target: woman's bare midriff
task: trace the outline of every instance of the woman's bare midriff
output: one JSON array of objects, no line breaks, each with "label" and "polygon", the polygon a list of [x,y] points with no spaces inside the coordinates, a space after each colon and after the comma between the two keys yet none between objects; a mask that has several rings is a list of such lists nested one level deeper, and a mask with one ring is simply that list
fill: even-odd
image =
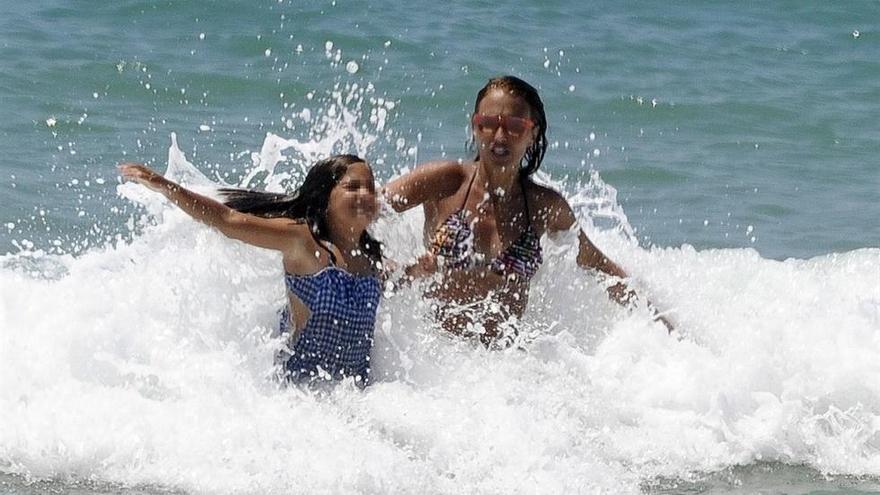
[{"label": "woman's bare midriff", "polygon": [[518,276],[504,276],[491,271],[487,267],[468,270],[449,270],[442,272],[440,280],[433,283],[425,294],[437,302],[436,313],[444,329],[454,334],[474,336],[487,346],[497,341],[497,339],[514,331],[507,324],[511,317],[521,318],[527,305],[529,285],[528,281]]}]

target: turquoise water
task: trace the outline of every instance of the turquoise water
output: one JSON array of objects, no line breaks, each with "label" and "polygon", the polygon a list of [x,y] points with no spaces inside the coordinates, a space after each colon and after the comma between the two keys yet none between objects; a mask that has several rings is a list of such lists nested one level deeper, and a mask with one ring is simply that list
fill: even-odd
[{"label": "turquoise water", "polygon": [[[0,493],[876,493],[880,488],[880,133],[880,2],[730,4],[719,2],[628,3],[555,0],[539,3],[400,2],[96,2],[5,2],[0,24],[0,443]],[[417,288],[401,290],[382,302],[373,357],[376,383],[364,392],[345,384],[323,395],[279,388],[270,378],[277,340],[271,337],[284,293],[278,256],[226,240],[137,187],[118,186],[115,163],[142,160],[193,186],[292,186],[316,156],[355,151],[369,158],[382,181],[427,159],[466,157],[467,123],[476,92],[490,76],[518,74],[540,89],[549,115],[551,144],[542,177],[564,191],[593,240],[633,275],[633,283],[673,318],[679,331],[673,338],[638,311],[629,313],[607,302],[601,285],[575,269],[571,249],[546,240],[547,262],[534,280],[520,348],[492,353],[437,332]],[[381,220],[375,229],[393,258],[405,261],[420,241],[419,213]]]},{"label": "turquoise water", "polygon": [[[719,3],[658,5],[648,2],[627,5],[554,1],[541,5],[477,6],[465,2],[416,4],[402,10],[395,2],[370,2],[365,5],[319,3],[311,8],[284,2],[169,3],[112,3],[44,2],[16,5],[2,21],[2,95],[0,217],[17,227],[0,229],[0,250],[17,252],[11,241],[24,238],[46,247],[59,238],[69,251],[83,238],[95,239],[94,224],[114,234],[124,215],[109,214],[108,204],[116,204],[112,188],[89,179],[114,180],[113,164],[123,159],[162,160],[172,131],[200,165],[227,172],[242,168],[240,154],[258,147],[267,131],[287,137],[306,137],[311,130],[302,121],[289,130],[284,122],[305,107],[314,111],[327,105],[327,93],[335,84],[373,84],[376,93],[397,103],[379,140],[368,150],[371,157],[389,157],[380,174],[385,177],[414,160],[396,149],[397,138],[417,147],[419,159],[464,155],[466,117],[477,89],[492,75],[514,72],[541,88],[551,124],[547,171],[570,182],[582,181],[591,166],[619,191],[619,200],[644,246],[753,247],[767,258],[805,257],[880,245],[880,174],[876,159],[880,150],[876,117],[880,112],[880,5],[867,1],[805,6],[798,2],[743,6]],[[353,75],[345,69],[352,60],[358,67]]]}]

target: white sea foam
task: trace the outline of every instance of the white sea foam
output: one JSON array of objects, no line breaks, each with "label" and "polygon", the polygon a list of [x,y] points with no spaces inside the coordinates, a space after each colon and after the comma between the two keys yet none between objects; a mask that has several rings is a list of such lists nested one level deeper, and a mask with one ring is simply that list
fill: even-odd
[{"label": "white sea foam", "polygon": [[[494,352],[446,334],[430,323],[429,310],[416,287],[388,294],[379,312],[373,361],[376,383],[363,392],[349,382],[318,393],[280,386],[273,378],[273,355],[280,343],[272,337],[285,296],[279,255],[234,242],[191,220],[155,195],[130,184],[119,191],[147,208],[134,241],[103,246],[78,257],[42,255],[29,251],[0,258],[0,471],[36,478],[87,479],[174,487],[198,493],[327,493],[352,492],[487,493],[638,492],[641,481],[659,476],[680,476],[763,460],[809,465],[823,472],[880,475],[880,249],[869,249],[782,262],[765,259],[749,249],[695,251],[692,247],[649,249],[638,247],[612,190],[595,174],[590,182],[569,195],[593,241],[634,275],[632,283],[678,324],[672,337],[643,310],[627,311],[608,301],[601,281],[575,267],[571,239],[545,240],[546,263],[534,280],[520,345]],[[317,154],[328,154],[334,147],[322,140],[304,144],[269,135],[253,166],[277,189]],[[422,237],[418,212],[381,220],[374,229],[394,258],[405,259]],[[173,144],[166,174],[203,191],[211,186]],[[277,163],[294,161],[294,172],[276,172]]]}]

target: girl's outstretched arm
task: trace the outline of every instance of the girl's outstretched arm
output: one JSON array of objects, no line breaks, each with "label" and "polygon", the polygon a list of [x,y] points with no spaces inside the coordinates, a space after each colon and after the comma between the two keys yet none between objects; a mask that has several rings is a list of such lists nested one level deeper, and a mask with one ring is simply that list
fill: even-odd
[{"label": "girl's outstretched arm", "polygon": [[186,213],[196,220],[216,228],[227,237],[233,238],[255,246],[282,251],[290,251],[292,247],[301,243],[295,242],[302,234],[307,232],[308,227],[287,218],[275,218],[269,219],[239,212],[215,200],[189,190],[165,178],[151,169],[141,164],[131,163],[124,163],[118,166],[120,174],[127,180],[134,181],[162,194]]}]

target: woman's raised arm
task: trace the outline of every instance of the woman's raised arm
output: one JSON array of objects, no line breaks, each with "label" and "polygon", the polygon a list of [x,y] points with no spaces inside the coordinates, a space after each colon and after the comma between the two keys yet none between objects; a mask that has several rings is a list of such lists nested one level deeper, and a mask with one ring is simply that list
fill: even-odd
[{"label": "woman's raised arm", "polygon": [[430,201],[436,201],[454,194],[461,185],[464,174],[463,166],[455,161],[439,161],[437,162],[429,162],[418,166],[413,170],[389,182],[383,189],[383,194],[386,200],[396,212],[402,212]]}]

